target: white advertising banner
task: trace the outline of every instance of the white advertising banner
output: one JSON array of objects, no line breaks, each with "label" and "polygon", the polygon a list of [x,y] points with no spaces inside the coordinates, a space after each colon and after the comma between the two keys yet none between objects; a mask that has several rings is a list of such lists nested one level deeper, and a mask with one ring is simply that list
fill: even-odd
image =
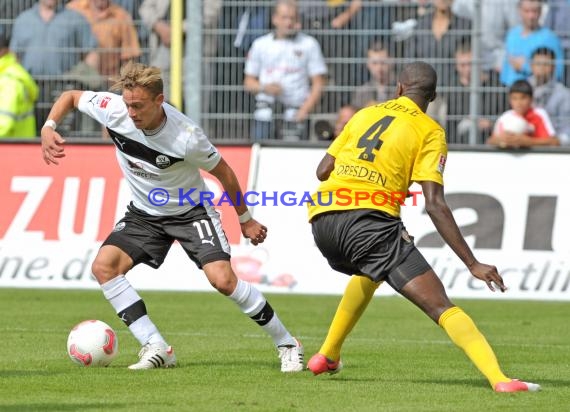
[{"label": "white advertising banner", "polygon": [[[516,299],[570,300],[570,243],[564,240],[565,230],[570,227],[570,188],[561,183],[570,173],[570,154],[546,154],[450,151],[445,174],[446,197],[458,223],[479,260],[497,265],[509,289],[505,294],[490,292],[483,283],[473,278],[449,248],[444,245],[424,209],[422,195],[407,199],[401,215],[408,230],[415,238],[416,244],[435,269],[452,297]],[[113,146],[73,146],[68,148],[68,155],[57,168],[41,164],[38,147],[30,145],[2,145],[7,173],[0,174],[0,287],[59,288],[99,288],[91,275],[91,264],[101,243],[123,213],[130,195],[116,166]],[[315,170],[325,151],[320,149],[273,148],[263,147],[253,151],[249,148],[222,148],[222,153],[236,171],[243,188],[248,188],[247,200],[255,218],[268,226],[268,239],[256,248],[242,239],[235,214],[227,204],[219,210],[231,216],[224,220],[224,228],[232,246],[232,262],[238,276],[253,283],[267,293],[341,294],[348,280],[348,276],[332,271],[314,244],[307,216],[306,199],[318,186]],[[211,291],[212,287],[176,242],[162,266],[158,271],[140,264],[127,275],[135,287],[142,289]],[[218,195],[223,191],[215,180],[208,179],[210,190]],[[383,285],[377,294],[394,294],[388,285]]]},{"label": "white advertising banner", "polygon": [[[480,261],[496,265],[510,290],[503,294],[490,292],[484,283],[473,278],[462,263],[442,241],[424,210],[423,196],[416,196],[417,204],[413,205],[413,198],[408,198],[402,212],[403,220],[408,230],[415,238],[416,244],[437,272],[451,297],[570,300],[570,243],[563,237],[570,224],[570,188],[560,183],[563,177],[570,175],[570,154],[493,153],[485,152],[450,152],[445,173],[446,198],[463,233]],[[269,225],[269,235],[265,245],[270,258],[266,265],[290,273],[296,280],[295,293],[342,293],[347,277],[331,270],[313,242],[305,205],[298,205],[306,192],[313,192],[318,184],[314,173],[325,150],[311,149],[261,148],[255,190],[268,198],[277,193],[279,200],[275,206],[269,198],[261,206],[254,207],[255,217]],[[296,206],[285,205],[282,199],[296,199]],[[383,285],[378,293],[393,293],[389,286]],[[421,187],[414,185],[414,190],[421,191]]]},{"label": "white advertising banner", "polygon": [[[2,241],[0,263],[0,287],[39,288],[100,289],[91,272],[91,265],[101,243],[95,242],[36,241],[31,244],[41,244],[41,249],[25,248],[21,242],[13,241]],[[163,265],[157,270],[143,264],[137,266],[128,273],[127,277],[135,288],[143,290],[196,291],[214,291],[205,276],[187,256],[179,244],[174,243]],[[270,274],[265,272],[264,261],[267,255],[266,251],[248,246],[232,245],[232,263],[239,277],[256,284],[262,290],[279,292],[292,290],[295,281],[289,274],[281,273]]]}]

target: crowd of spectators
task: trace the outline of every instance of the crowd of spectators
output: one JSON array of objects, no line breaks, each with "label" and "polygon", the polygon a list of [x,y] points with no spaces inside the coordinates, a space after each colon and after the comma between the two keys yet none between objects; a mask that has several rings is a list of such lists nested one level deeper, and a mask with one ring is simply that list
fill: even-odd
[{"label": "crowd of spectators", "polygon": [[[424,60],[433,65],[438,74],[438,96],[427,112],[446,129],[449,143],[470,143],[471,124],[476,123],[476,143],[483,144],[492,136],[496,119],[509,108],[509,88],[518,80],[527,80],[533,90],[533,105],[545,110],[552,122],[557,144],[570,144],[570,69],[568,65],[570,57],[570,3],[566,0],[480,0],[480,21],[479,56],[473,54],[473,29],[477,11],[474,0],[323,0],[231,1],[203,1],[202,122],[212,139],[241,140],[279,139],[292,140],[323,139],[314,126],[326,119],[333,125],[337,116],[392,97],[395,89],[395,75],[404,62],[415,59]],[[72,88],[105,89],[122,64],[133,59],[161,67],[165,81],[165,93],[168,100],[170,60],[170,0],[5,0],[0,3],[0,35],[10,40],[9,48],[37,84],[39,92],[34,109],[37,129],[41,127],[51,103],[64,90]],[[86,119],[70,118],[61,126],[64,133],[75,136],[105,135]],[[472,92],[477,96],[476,114],[471,116]],[[472,82],[474,66],[478,68],[476,83]],[[324,134],[333,139],[337,132]]]}]

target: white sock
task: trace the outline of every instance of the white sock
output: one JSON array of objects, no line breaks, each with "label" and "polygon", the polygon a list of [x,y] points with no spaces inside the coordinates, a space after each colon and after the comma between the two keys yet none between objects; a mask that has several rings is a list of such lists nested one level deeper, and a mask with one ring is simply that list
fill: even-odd
[{"label": "white sock", "polygon": [[[119,314],[134,304],[140,301],[144,307],[144,303],[140,296],[130,284],[124,275],[118,275],[117,277],[101,285],[105,298],[109,301],[117,313]],[[161,342],[166,343],[157,328],[146,313],[146,308],[144,308],[144,314],[139,317],[132,322],[128,326],[131,332],[142,346],[148,343],[154,343]]]},{"label": "white sock", "polygon": [[296,345],[296,341],[291,335],[280,320],[260,291],[255,288],[249,283],[239,279],[238,280],[236,287],[232,294],[228,297],[232,300],[239,306],[243,313],[250,317],[264,329],[272,338],[276,346]]},{"label": "white sock", "polygon": [[129,329],[142,346],[148,343],[152,344],[156,343],[160,343],[167,344],[155,325],[150,319],[148,315],[145,315],[129,325]]}]

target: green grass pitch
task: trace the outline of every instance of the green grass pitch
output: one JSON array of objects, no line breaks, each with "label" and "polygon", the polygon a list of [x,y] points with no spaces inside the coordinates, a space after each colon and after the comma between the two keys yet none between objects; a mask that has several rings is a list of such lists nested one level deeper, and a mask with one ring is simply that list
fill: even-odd
[{"label": "green grass pitch", "polygon": [[[279,361],[271,340],[230,301],[217,293],[187,293],[141,292],[151,316],[177,353],[179,367],[167,370],[131,371],[125,367],[136,360],[139,346],[99,291],[17,290],[0,288],[0,411],[273,411],[567,411],[570,395],[570,303],[552,302],[456,300],[470,314],[493,346],[507,375],[540,383],[544,389],[538,393],[495,394],[462,352],[450,343],[443,331],[411,304],[400,298],[376,297],[346,342],[343,351],[344,369],[339,375],[314,377],[309,371],[285,376],[279,370]],[[335,296],[268,295],[271,304],[291,331],[303,341],[307,360],[320,346],[339,299]],[[66,340],[69,331],[78,321],[95,318],[107,322],[118,332],[120,354],[108,368],[93,369],[77,367],[66,355]]]}]

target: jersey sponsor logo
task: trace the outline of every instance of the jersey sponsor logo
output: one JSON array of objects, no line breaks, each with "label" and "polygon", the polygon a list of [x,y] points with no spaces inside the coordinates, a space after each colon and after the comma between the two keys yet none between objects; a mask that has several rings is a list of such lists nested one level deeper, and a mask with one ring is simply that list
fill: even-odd
[{"label": "jersey sponsor logo", "polygon": [[438,170],[442,175],[444,172],[446,161],[446,156],[442,154],[440,154],[440,156],[438,164]]},{"label": "jersey sponsor logo", "polygon": [[113,138],[113,139],[115,143],[121,147],[121,150],[123,150],[123,147],[126,142],[121,140],[116,137]]},{"label": "jersey sponsor logo", "polygon": [[98,101],[98,94],[96,94],[87,102],[93,105],[94,106],[98,103],[99,99]]},{"label": "jersey sponsor logo", "polygon": [[357,166],[345,164],[341,164],[336,167],[335,173],[339,176],[348,176],[372,182],[376,184],[380,184],[385,187],[387,183],[387,177],[383,175],[378,170],[370,169],[365,166]]},{"label": "jersey sponsor logo", "polygon": [[163,169],[164,169],[170,166],[170,160],[168,156],[164,155],[160,155],[156,157],[156,164],[158,168]]},{"label": "jersey sponsor logo", "polygon": [[100,100],[99,105],[102,108],[106,108],[111,99],[111,97],[107,96],[105,96]]},{"label": "jersey sponsor logo", "polygon": [[136,163],[129,160],[127,160],[131,173],[136,176],[149,180],[161,181],[159,174],[153,173],[147,170],[145,170],[144,165],[141,163]]}]

